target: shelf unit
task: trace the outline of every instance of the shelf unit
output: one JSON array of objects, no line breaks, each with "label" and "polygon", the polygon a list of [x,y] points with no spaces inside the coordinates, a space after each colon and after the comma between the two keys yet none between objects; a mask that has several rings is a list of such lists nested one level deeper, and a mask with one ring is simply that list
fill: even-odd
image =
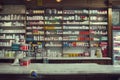
[{"label": "shelf unit", "polygon": [[[91,9],[89,10],[90,16],[90,30],[91,34],[90,35],[91,39],[90,43],[92,56],[101,57],[108,57],[108,51],[107,53],[108,49],[108,10],[106,9]],[[97,54],[100,53],[102,54]],[[95,55],[94,53],[95,51]]]},{"label": "shelf unit", "polygon": [[[38,47],[42,45],[43,46],[38,48],[44,49],[40,56],[38,57],[47,57],[51,59],[59,57],[58,58],[82,58],[97,59],[95,58],[102,59],[111,59],[110,55],[109,57],[109,52],[107,52],[109,49],[108,44],[108,25],[108,9],[106,8],[64,8],[51,8],[43,7],[39,9],[28,9],[27,12],[27,19],[26,36],[27,34],[26,42],[29,43],[36,43]],[[36,39],[42,39],[40,40],[35,40],[33,36],[35,35],[33,29],[34,30],[38,33],[37,34],[35,34],[40,36],[39,38],[37,37]],[[38,22],[39,21],[42,23],[38,24],[28,24],[31,22]],[[38,41],[41,44],[37,44]]]},{"label": "shelf unit", "polygon": [[89,10],[87,9],[81,9],[73,8],[71,9],[63,8],[63,56],[66,57],[77,57],[81,58],[82,57],[86,57],[90,56],[89,51],[87,51],[90,46],[89,45],[89,38],[90,40],[89,35]]},{"label": "shelf unit", "polygon": [[46,49],[45,48],[46,52],[47,55],[45,56],[50,57],[61,57],[62,55],[62,51],[63,53],[62,48],[62,38],[63,34],[62,25],[62,9],[60,8],[55,9],[57,8],[45,8],[45,27],[44,25],[45,29],[45,47]]},{"label": "shelf unit", "polygon": [[120,19],[119,21],[120,17],[120,9],[116,7],[114,9],[113,7],[112,14],[112,23],[113,27],[112,25],[113,31],[112,30],[113,40],[113,45],[112,43],[113,47],[113,63],[115,66],[119,66],[120,64],[120,46],[119,48],[120,42]]},{"label": "shelf unit", "polygon": [[27,9],[26,12],[26,42],[28,45],[29,43],[31,48],[30,51],[31,53],[27,55],[34,57],[35,56],[43,57],[42,56],[42,55],[37,52],[39,51],[35,52],[34,53],[35,49],[35,46],[37,50],[38,49],[43,51],[45,47],[44,48],[45,44],[45,41],[44,43],[45,38],[45,34],[44,23],[45,25],[44,18],[44,13],[45,13],[44,9]]},{"label": "shelf unit", "polygon": [[12,51],[12,43],[14,42],[18,42],[20,40],[25,40],[25,31],[26,33],[25,28],[25,24],[26,26],[25,19],[25,14],[21,13],[17,14],[17,13],[12,14],[12,13],[7,14],[5,13],[1,13],[0,16],[0,57],[3,58],[14,58],[15,54],[15,51]]}]

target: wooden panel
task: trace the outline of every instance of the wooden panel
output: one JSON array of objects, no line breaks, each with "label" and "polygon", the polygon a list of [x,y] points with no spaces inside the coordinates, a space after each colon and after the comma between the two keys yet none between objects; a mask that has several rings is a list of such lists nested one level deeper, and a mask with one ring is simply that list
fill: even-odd
[{"label": "wooden panel", "polygon": [[111,64],[111,60],[89,60],[85,59],[87,60],[49,60],[49,63],[94,63],[101,64],[110,65]]},{"label": "wooden panel", "polygon": [[[76,60],[49,60],[48,63],[96,63],[101,64],[110,65],[112,61],[110,60],[98,60],[100,59],[96,60],[92,59],[94,60],[86,60],[88,59],[84,60],[78,60],[80,59]],[[13,63],[14,60],[12,59],[0,59],[0,63]],[[31,63],[43,63],[43,61],[44,60],[40,59],[35,60],[37,59],[33,59],[32,58]]]},{"label": "wooden panel", "polygon": [[23,5],[24,4],[24,0],[0,0],[0,3],[2,3],[6,5]]},{"label": "wooden panel", "polygon": [[32,8],[37,6],[37,1],[35,0],[28,1],[24,0],[24,2],[27,8]]},{"label": "wooden panel", "polygon": [[112,0],[112,6],[120,6],[120,0]]},{"label": "wooden panel", "polygon": [[[43,4],[42,6],[51,7],[86,7],[84,8],[89,7],[96,7],[94,8],[99,7],[107,7],[108,6],[109,0],[63,0],[60,2],[55,1],[57,0],[42,0]],[[26,6],[30,7],[39,6],[37,4],[37,0],[33,0],[26,2],[28,1],[24,0],[26,5]]]},{"label": "wooden panel", "polygon": [[62,3],[64,7],[88,7],[88,1],[86,0],[63,0]]},{"label": "wooden panel", "polygon": [[55,1],[57,0],[43,0],[43,6],[51,7],[52,6],[57,7],[55,6],[61,7],[59,6],[68,7],[86,7],[84,8],[89,7],[107,7],[109,2],[109,0],[62,0],[62,1],[58,3],[58,2]]},{"label": "wooden panel", "polygon": [[96,7],[94,8],[99,7],[107,7],[109,2],[109,0],[88,0],[88,3],[90,3],[89,6],[92,7]]},{"label": "wooden panel", "polygon": [[112,8],[109,8],[108,11],[108,37],[109,41],[108,43],[109,51],[108,49],[109,52],[108,53],[110,54],[108,55],[112,57],[112,48],[113,50],[112,41]]},{"label": "wooden panel", "polygon": [[94,63],[101,64],[110,65],[111,64],[111,60],[83,60],[80,62],[85,63]]},{"label": "wooden panel", "polygon": [[61,3],[63,2],[58,2],[55,0],[43,0],[43,6],[48,7],[58,7],[62,6]]},{"label": "wooden panel", "polygon": [[57,0],[43,0],[43,6],[50,7],[87,7],[88,5],[88,1],[86,0],[63,0],[60,2],[55,1]]}]

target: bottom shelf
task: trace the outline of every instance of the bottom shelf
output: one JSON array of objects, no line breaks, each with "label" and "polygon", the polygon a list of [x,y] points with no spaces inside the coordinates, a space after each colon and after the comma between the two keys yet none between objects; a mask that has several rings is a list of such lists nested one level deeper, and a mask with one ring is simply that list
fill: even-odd
[{"label": "bottom shelf", "polygon": [[[31,63],[43,63],[47,64],[58,63],[62,63],[60,64],[64,63],[62,64],[67,63],[95,63],[100,64],[111,65],[112,63],[112,59],[108,57],[104,58],[61,58],[63,57],[55,58],[47,58],[47,61],[44,61],[46,60],[41,57],[33,58],[32,56],[31,61]],[[0,63],[13,63],[14,59],[15,58],[0,58]]]},{"label": "bottom shelf", "polygon": [[112,59],[110,58],[84,58],[78,59],[74,59],[70,58],[72,59],[49,59],[49,63],[94,63],[108,65],[112,65]]}]

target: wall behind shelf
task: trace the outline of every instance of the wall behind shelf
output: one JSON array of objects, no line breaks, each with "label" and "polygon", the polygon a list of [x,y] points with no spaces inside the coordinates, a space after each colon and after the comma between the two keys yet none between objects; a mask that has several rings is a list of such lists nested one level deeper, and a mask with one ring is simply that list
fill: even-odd
[{"label": "wall behind shelf", "polygon": [[39,6],[41,6],[37,4],[41,1],[42,2],[42,6],[58,6],[58,7],[62,5],[66,7],[67,6],[72,6],[76,7],[74,6],[83,7],[89,7],[87,6],[96,7],[107,7],[109,2],[111,5],[111,2],[115,2],[112,4],[120,4],[118,2],[120,1],[118,0],[63,0],[59,3],[55,1],[57,0],[33,0],[29,1],[25,0],[0,0],[0,4],[1,3],[4,5],[25,5],[29,7]]},{"label": "wall behind shelf", "polygon": [[100,7],[107,7],[109,2],[109,0],[63,0],[60,2],[56,2],[56,0],[42,0],[42,4],[40,5],[37,4],[40,3],[38,1],[40,0],[32,0],[30,1],[27,2],[27,1],[24,2],[27,7],[30,7],[41,6],[41,5],[46,7],[61,7],[59,6],[66,7],[95,7],[93,8]]}]

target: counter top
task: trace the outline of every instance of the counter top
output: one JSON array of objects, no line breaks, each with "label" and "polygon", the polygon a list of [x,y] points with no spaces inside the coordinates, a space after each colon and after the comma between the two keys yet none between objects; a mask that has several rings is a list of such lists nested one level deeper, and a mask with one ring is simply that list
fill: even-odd
[{"label": "counter top", "polygon": [[39,74],[93,74],[91,73],[95,74],[99,73],[102,74],[100,73],[107,74],[120,74],[120,67],[116,67],[112,65],[100,65],[92,63],[78,63],[80,64],[75,63],[69,64],[70,63],[66,64],[49,64],[45,63],[47,64],[43,63],[42,64],[40,63],[33,63],[28,66],[18,66],[20,65],[14,66],[9,63],[0,63],[0,74],[29,74],[33,71],[35,71]]}]

